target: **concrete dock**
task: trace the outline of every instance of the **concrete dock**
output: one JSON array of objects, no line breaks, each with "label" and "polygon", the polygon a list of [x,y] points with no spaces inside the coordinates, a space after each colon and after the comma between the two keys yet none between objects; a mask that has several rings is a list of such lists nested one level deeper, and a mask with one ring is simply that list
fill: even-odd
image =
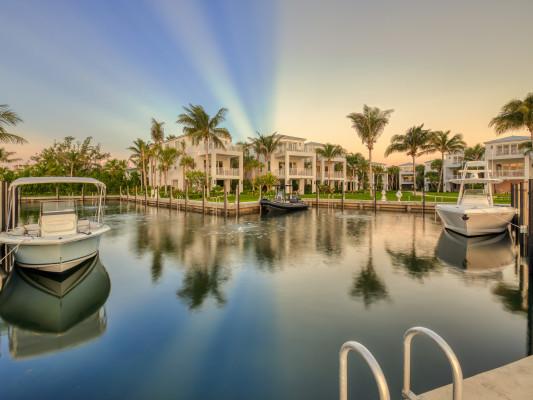
[{"label": "concrete dock", "polygon": [[[533,400],[533,355],[520,360],[489,371],[478,374],[464,380],[463,387],[463,400]],[[425,400],[447,400],[452,399],[452,384],[432,390],[420,395],[418,399]]]}]

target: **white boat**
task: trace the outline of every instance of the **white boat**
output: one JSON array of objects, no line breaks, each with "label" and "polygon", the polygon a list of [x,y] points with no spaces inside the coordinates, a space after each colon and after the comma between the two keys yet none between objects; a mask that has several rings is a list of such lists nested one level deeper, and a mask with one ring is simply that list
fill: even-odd
[{"label": "white boat", "polygon": [[501,182],[501,179],[490,178],[490,172],[485,161],[471,161],[465,163],[460,179],[452,179],[451,182],[460,184],[460,189],[457,204],[437,204],[436,210],[445,228],[466,236],[477,236],[495,234],[505,231],[516,213],[516,209],[509,206],[494,205],[493,198],[493,184]]},{"label": "white boat", "polygon": [[[10,184],[8,196],[8,210],[7,231],[0,233],[0,243],[4,243],[13,254],[17,265],[23,267],[58,273],[64,272],[97,255],[101,235],[111,229],[103,223],[103,200],[105,196],[106,186],[101,182],[92,178],[76,177],[31,177],[29,178],[19,178]],[[79,218],[75,199],[41,201],[38,223],[16,226],[15,217],[18,212],[18,195],[20,187],[27,185],[43,185],[45,184],[90,184],[96,186],[97,192],[95,215],[90,218]]]}]

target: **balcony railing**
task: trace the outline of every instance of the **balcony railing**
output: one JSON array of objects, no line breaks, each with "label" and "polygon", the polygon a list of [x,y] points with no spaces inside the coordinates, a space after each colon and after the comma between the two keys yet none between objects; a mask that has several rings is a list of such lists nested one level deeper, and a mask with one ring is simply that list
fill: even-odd
[{"label": "balcony railing", "polygon": [[494,177],[501,178],[517,177],[521,177],[525,176],[525,173],[523,169],[511,169],[507,170],[503,169],[505,170],[499,170],[495,171],[494,176]]},{"label": "balcony railing", "polygon": [[216,174],[219,176],[240,176],[239,169],[237,168],[227,168],[229,169],[221,168],[217,168],[216,170]]},{"label": "balcony railing", "polygon": [[496,150],[496,152],[494,153],[496,156],[515,155],[523,155],[523,151],[520,150],[522,149],[505,149],[501,150]]},{"label": "balcony railing", "polygon": [[312,169],[304,169],[290,168],[289,171],[289,175],[292,176],[307,176],[311,177],[312,175]]}]

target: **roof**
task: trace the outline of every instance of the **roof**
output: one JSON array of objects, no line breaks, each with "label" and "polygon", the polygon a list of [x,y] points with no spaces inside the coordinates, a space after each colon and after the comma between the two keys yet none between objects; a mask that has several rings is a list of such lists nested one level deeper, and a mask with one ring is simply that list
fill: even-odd
[{"label": "roof", "polygon": [[513,136],[504,137],[497,139],[484,142],[486,144],[502,143],[509,142],[515,142],[531,140],[531,136],[515,135],[511,135]]},{"label": "roof", "polygon": [[91,184],[102,187],[105,187],[105,184],[96,179],[88,177],[70,177],[55,176],[51,177],[29,177],[19,178],[12,182],[9,186],[13,187],[34,184],[45,184],[64,183],[68,183],[72,184],[76,183],[81,184]]},{"label": "roof", "polygon": [[281,134],[277,134],[281,139],[285,139],[301,141],[305,141],[306,139],[304,138],[292,136]]},{"label": "roof", "polygon": [[324,144],[319,142],[309,141],[305,143],[306,145],[319,146],[324,146]]}]

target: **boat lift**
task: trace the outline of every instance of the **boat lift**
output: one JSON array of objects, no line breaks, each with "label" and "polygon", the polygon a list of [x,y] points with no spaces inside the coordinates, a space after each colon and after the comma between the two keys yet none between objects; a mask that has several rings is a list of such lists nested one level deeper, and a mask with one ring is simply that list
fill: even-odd
[{"label": "boat lift", "polygon": [[[402,398],[406,400],[415,400],[419,397],[411,391],[411,343],[413,338],[420,334],[428,337],[434,341],[445,354],[451,366],[453,378],[453,400],[462,400],[463,390],[463,379],[462,370],[457,357],[449,345],[443,338],[433,331],[424,327],[414,327],[407,330],[404,335],[403,342],[403,379]],[[378,362],[369,350],[363,344],[353,341],[348,341],[342,345],[339,354],[339,386],[340,400],[348,400],[348,377],[347,358],[350,350],[360,354],[371,370],[377,385],[380,400],[390,400],[390,393],[386,379]]]}]

